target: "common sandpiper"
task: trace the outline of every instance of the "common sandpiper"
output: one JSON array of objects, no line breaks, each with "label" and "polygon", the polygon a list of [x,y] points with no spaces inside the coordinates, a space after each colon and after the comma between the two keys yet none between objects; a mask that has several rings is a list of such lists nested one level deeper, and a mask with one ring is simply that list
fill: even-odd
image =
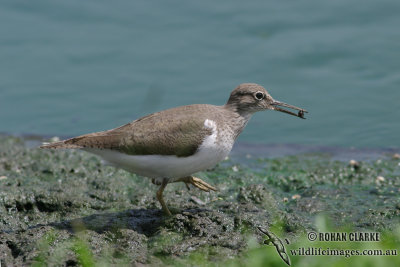
[{"label": "common sandpiper", "polygon": [[[153,183],[160,186],[156,194],[158,200],[165,214],[172,215],[163,198],[163,192],[167,184],[175,182],[184,182],[188,188],[189,183],[205,192],[216,191],[216,188],[193,175],[194,173],[211,168],[226,157],[230,152],[235,141],[255,112],[266,110],[274,110],[287,113],[304,119],[304,109],[274,100],[262,86],[254,83],[243,83],[232,91],[226,104],[221,106],[198,104],[183,106],[169,109],[151,114],[114,129],[92,133],[49,144],[43,144],[40,148],[61,149],[80,149],[101,156],[106,163],[139,175],[151,178]],[[297,113],[283,108],[285,107],[297,111]]]}]

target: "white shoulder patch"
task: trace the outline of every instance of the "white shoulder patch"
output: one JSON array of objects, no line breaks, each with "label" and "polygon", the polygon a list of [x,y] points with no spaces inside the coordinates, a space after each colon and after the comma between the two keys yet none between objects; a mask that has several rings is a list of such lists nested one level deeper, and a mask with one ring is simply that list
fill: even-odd
[{"label": "white shoulder patch", "polygon": [[204,123],[204,126],[209,129],[211,130],[211,135],[210,135],[206,137],[201,145],[201,147],[214,147],[216,143],[218,131],[217,130],[217,126],[214,120],[206,119]]},{"label": "white shoulder patch", "polygon": [[208,119],[206,119],[204,123],[204,126],[207,128],[211,129],[213,133],[213,135],[216,130],[217,132],[217,127],[215,121]]}]

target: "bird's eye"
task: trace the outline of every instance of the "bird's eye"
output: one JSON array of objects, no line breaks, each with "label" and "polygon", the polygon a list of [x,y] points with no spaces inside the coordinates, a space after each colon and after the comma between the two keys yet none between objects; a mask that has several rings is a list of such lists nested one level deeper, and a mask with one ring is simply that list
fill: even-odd
[{"label": "bird's eye", "polygon": [[262,100],[264,98],[264,94],[262,92],[258,92],[255,94],[255,98],[258,100]]}]

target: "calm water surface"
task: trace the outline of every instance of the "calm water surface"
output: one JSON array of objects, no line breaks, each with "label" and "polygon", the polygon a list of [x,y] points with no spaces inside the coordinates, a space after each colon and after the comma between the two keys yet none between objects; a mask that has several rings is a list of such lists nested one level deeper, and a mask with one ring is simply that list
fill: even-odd
[{"label": "calm water surface", "polygon": [[266,87],[274,98],[310,110],[308,120],[303,120],[276,112],[257,113],[238,140],[243,142],[270,144],[289,143],[331,146],[380,147],[400,147],[400,1],[345,0],[329,1],[312,0],[300,1],[165,1],[53,1],[32,1],[1,1],[0,6],[0,132],[15,134],[29,134],[71,136],[115,127],[152,112],[176,106],[197,103],[224,104],[231,90],[241,82],[256,82]]}]

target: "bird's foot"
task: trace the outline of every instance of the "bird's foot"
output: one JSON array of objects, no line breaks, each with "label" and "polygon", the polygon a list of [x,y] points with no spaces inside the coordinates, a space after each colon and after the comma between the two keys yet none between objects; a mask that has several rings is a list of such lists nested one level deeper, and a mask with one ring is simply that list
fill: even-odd
[{"label": "bird's foot", "polygon": [[196,187],[203,191],[208,192],[211,190],[216,191],[218,191],[218,189],[205,182],[201,179],[196,177],[190,176],[188,176],[183,178],[179,181],[181,181],[185,183],[188,190],[190,190],[189,185],[190,184],[191,184]]},{"label": "bird's foot", "polygon": [[[191,176],[189,176],[173,181],[176,182],[184,182],[189,190],[189,184],[191,184],[196,187],[203,191],[208,192],[212,190],[214,191],[218,191],[218,189],[210,185],[199,178]],[[168,208],[163,198],[163,192],[165,188],[169,181],[168,179],[164,178],[162,179],[152,179],[152,183],[156,185],[160,185],[160,187],[156,194],[157,198],[160,203],[162,207],[163,212],[168,216],[171,216],[172,214]]]}]

